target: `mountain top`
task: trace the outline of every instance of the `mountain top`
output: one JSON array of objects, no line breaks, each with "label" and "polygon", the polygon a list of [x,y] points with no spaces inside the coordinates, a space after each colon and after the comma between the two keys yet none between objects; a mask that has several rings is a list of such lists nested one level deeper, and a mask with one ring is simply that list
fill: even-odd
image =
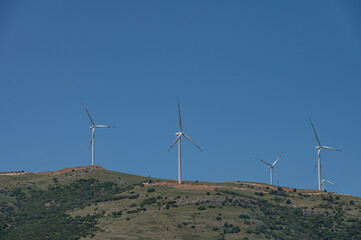
[{"label": "mountain top", "polygon": [[356,239],[361,233],[361,199],[352,196],[307,189],[301,189],[273,186],[267,184],[246,182],[198,182],[186,181],[179,185],[175,180],[153,179],[146,185],[147,177],[133,175],[107,170],[99,166],[84,166],[43,173],[23,173],[16,175],[0,174],[0,239],[340,239]]}]

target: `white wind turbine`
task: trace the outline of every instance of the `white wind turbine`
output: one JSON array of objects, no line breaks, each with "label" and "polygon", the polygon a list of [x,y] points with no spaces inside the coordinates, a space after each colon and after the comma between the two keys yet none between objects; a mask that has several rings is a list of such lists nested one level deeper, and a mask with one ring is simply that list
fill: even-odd
[{"label": "white wind turbine", "polygon": [[336,184],[330,181],[325,178],[324,173],[322,168],[322,164],[321,167],[322,178],[323,178],[321,181],[321,188],[324,192],[325,190],[325,183],[329,183],[330,184],[338,187]]},{"label": "white wind turbine", "polygon": [[314,170],[314,172],[317,166],[318,168],[318,190],[321,190],[321,186],[326,180],[322,183],[321,178],[321,174],[322,168],[320,155],[321,151],[321,149],[326,149],[331,150],[338,151],[342,152],[340,151],[342,150],[331,148],[332,147],[322,146],[318,138],[316,131],[312,122],[311,118],[309,118],[310,122],[312,127],[317,141],[319,145],[315,147],[318,151],[317,158]]},{"label": "white wind turbine", "polygon": [[335,186],[338,186],[336,184],[326,179],[322,179],[321,182],[322,189],[324,192],[325,188],[325,183],[327,183],[331,184]]},{"label": "white wind turbine", "polygon": [[[100,125],[95,125],[95,124],[90,115],[87,109],[84,104],[82,104],[87,113],[92,124],[92,126],[90,126],[90,128],[92,131],[92,135],[90,144],[92,147],[92,165],[94,165],[95,161],[95,129],[98,128],[116,128],[112,126]],[[90,149],[90,146],[89,147]]]},{"label": "white wind turbine", "polygon": [[263,160],[259,158],[255,158],[261,161],[267,165],[268,165],[268,167],[270,170],[270,184],[273,185],[273,173],[275,176],[278,184],[279,186],[278,176],[277,178],[276,172],[274,168],[275,164],[277,163],[280,158],[282,154],[280,155],[279,156],[272,165]]},{"label": "white wind turbine", "polygon": [[180,107],[178,98],[177,98],[179,114],[179,120],[180,128],[180,132],[177,132],[176,135],[178,136],[175,141],[168,150],[169,151],[178,141],[178,183],[181,183],[181,137],[183,136],[187,139],[193,144],[202,152],[203,152],[201,148],[194,143],[183,131],[182,129],[181,116]]}]

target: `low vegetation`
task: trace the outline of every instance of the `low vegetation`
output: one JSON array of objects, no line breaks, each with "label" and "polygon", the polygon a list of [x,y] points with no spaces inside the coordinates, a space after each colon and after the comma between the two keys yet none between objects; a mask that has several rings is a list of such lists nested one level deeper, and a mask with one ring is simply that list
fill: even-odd
[{"label": "low vegetation", "polygon": [[14,176],[0,175],[0,239],[133,239],[269,239],[357,239],[361,234],[361,200],[355,197],[311,190],[291,189],[267,185],[242,182],[224,183],[214,183],[190,182],[180,185],[173,182],[165,184],[159,179],[152,179],[152,184],[142,184],[147,178],[102,170],[81,169],[56,175],[40,175],[34,174]]}]

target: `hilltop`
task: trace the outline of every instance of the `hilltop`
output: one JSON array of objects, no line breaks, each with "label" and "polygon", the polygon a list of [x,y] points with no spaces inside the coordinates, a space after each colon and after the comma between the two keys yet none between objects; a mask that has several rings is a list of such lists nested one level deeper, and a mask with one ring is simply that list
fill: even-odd
[{"label": "hilltop", "polygon": [[14,172],[0,173],[0,239],[176,239],[350,239],[355,239],[361,235],[361,199],[353,196],[326,192],[322,191],[273,186],[267,184],[247,182],[194,182],[186,181],[180,185],[173,180],[151,179],[151,183],[145,184],[147,177],[133,175],[106,170],[100,166],[86,166],[64,169],[53,172],[36,173]]}]

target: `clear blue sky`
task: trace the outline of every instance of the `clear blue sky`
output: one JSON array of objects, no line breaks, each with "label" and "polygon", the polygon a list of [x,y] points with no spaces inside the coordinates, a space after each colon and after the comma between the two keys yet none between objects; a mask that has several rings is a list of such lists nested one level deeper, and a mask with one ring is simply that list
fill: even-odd
[{"label": "clear blue sky", "polygon": [[281,186],[316,189],[317,177],[313,170],[316,159],[316,141],[307,116],[312,118],[322,144],[340,149],[344,152],[322,151],[322,161],[326,178],[342,187],[327,186],[327,190],[361,196],[361,166],[361,110],[360,106],[361,74],[361,2],[355,1],[0,1],[0,102],[1,122],[0,148],[1,170],[49,171],[74,166],[91,165],[91,153],[88,149],[91,133],[89,120],[80,102],[85,102],[96,123],[114,125],[116,129],[98,129],[96,133],[96,163],[108,169],[139,175],[177,179],[177,148],[167,151],[174,140],[179,129],[176,96],[180,99],[184,131],[203,149],[203,153],[187,142],[183,141],[183,179],[205,181],[246,181],[269,182],[268,168],[254,157],[259,157],[272,163],[281,152],[285,153],[276,167]]}]

